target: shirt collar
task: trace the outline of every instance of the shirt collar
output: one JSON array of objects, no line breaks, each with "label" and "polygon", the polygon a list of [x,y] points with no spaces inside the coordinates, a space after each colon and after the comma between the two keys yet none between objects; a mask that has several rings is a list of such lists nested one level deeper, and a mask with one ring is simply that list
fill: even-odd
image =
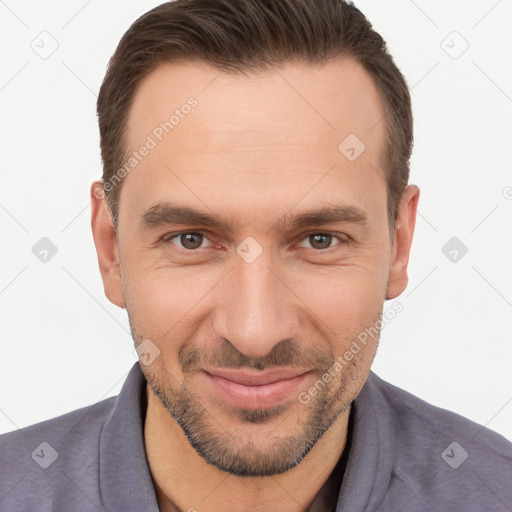
[{"label": "shirt collar", "polygon": [[369,512],[376,510],[383,499],[389,484],[392,466],[393,438],[390,434],[392,430],[390,424],[390,413],[384,405],[384,400],[378,389],[380,380],[374,373],[370,372],[367,380],[359,394],[353,402],[351,413],[353,421],[352,439],[345,472],[340,491],[336,512],[359,512],[363,510]]},{"label": "shirt collar", "polygon": [[[112,410],[101,432],[99,447],[99,484],[102,501],[107,511],[140,512],[159,512],[157,501],[144,444],[144,423],[147,403],[146,398],[146,380],[137,361],[130,371]],[[351,445],[335,512],[358,512],[362,510],[373,511],[382,500],[388,486],[391,472],[392,437],[383,433],[391,431],[389,424],[389,412],[382,405],[382,400],[379,400],[378,378],[372,371],[361,391],[352,404],[353,426]]]},{"label": "shirt collar", "polygon": [[102,501],[107,511],[140,512],[159,512],[158,505],[145,449],[144,436],[144,423],[146,411],[146,380],[137,361],[130,371],[121,391],[116,400],[114,407],[101,432],[99,447],[100,452],[99,461],[99,484]]}]

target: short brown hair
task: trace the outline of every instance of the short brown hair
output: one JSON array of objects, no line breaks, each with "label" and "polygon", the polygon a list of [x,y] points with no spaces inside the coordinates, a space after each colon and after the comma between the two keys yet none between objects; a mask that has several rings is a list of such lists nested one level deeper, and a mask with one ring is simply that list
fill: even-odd
[{"label": "short brown hair", "polygon": [[[402,195],[409,178],[409,161],[413,144],[413,120],[410,95],[405,79],[389,54],[385,42],[362,13],[352,3],[341,0],[173,0],[154,8],[136,20],[122,38],[111,60],[98,97],[97,110],[99,122],[104,183],[109,182],[123,165],[127,151],[126,144],[127,119],[137,86],[160,64],[185,60],[203,62],[226,72],[239,73],[269,69],[273,65],[294,61],[313,64],[324,64],[336,58],[352,57],[362,64],[373,78],[380,92],[386,110],[385,123],[386,142],[381,161],[387,184],[387,213],[391,232],[393,232]],[[116,227],[121,183],[106,190],[107,202]]]}]

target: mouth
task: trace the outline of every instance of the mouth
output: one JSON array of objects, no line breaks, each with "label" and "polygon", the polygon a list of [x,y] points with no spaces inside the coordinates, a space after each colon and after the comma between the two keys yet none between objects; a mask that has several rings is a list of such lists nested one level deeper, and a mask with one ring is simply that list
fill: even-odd
[{"label": "mouth", "polygon": [[212,391],[229,405],[236,408],[251,409],[265,409],[274,407],[291,397],[296,397],[301,385],[313,371],[292,369],[280,369],[262,372],[255,370],[221,369],[212,368],[202,370],[201,373],[205,376]]}]

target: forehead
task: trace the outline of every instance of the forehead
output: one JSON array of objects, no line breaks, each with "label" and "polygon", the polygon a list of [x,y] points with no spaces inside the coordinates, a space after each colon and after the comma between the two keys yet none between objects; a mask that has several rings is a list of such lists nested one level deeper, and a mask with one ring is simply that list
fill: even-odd
[{"label": "forehead", "polygon": [[[153,147],[127,176],[121,195],[130,196],[132,209],[140,203],[140,211],[166,199],[178,190],[186,192],[193,201],[204,196],[216,197],[224,190],[234,205],[238,199],[264,207],[265,198],[269,208],[276,207],[274,193],[286,191],[290,199],[297,198],[321,179],[324,191],[333,195],[336,186],[346,202],[351,202],[382,212],[382,199],[385,195],[384,173],[380,161],[384,147],[384,105],[374,80],[359,63],[349,58],[320,66],[290,63],[265,71],[245,75],[222,72],[203,63],[175,63],[162,65],[145,78],[136,91],[127,123],[127,157],[151,140]],[[379,201],[371,200],[372,192],[379,195]],[[330,197],[328,202],[335,203],[336,197]],[[308,196],[313,201],[314,193]]]},{"label": "forehead", "polygon": [[[283,139],[313,137],[316,143],[319,136],[329,145],[331,137],[335,139],[354,131],[373,150],[374,142],[378,142],[383,126],[384,106],[378,89],[373,79],[360,63],[348,58],[318,66],[308,64],[288,63],[264,72],[252,72],[247,75],[226,73],[200,62],[163,64],[147,76],[139,85],[135,93],[128,119],[129,134],[128,145],[135,143],[140,136],[152,132],[155,127],[166,120],[192,97],[197,99],[199,108],[194,110],[194,116],[172,133],[187,132],[188,128],[215,136],[215,142],[232,143],[237,128],[242,128],[239,136],[243,137],[247,132],[266,131],[272,141],[277,130]],[[221,131],[231,127],[229,137],[223,137]]]}]

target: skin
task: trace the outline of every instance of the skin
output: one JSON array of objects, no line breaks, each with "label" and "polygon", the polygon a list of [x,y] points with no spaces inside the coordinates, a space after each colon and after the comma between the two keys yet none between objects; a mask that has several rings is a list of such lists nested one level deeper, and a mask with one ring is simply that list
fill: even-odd
[{"label": "skin", "polygon": [[[298,392],[306,392],[350,346],[359,333],[377,322],[385,301],[399,296],[408,285],[407,268],[420,190],[409,184],[403,196],[395,229],[391,236],[386,211],[386,186],[380,161],[384,145],[384,106],[375,83],[361,65],[349,58],[318,67],[294,63],[246,76],[226,74],[200,63],[165,64],[156,69],[139,86],[129,115],[127,140],[130,151],[139,148],[156,127],[192,95],[199,104],[126,176],[121,191],[117,237],[98,181],[91,186],[92,226],[105,292],[110,301],[128,312],[135,345],[148,338],[161,352],[150,365],[140,364],[149,384],[144,440],[161,510],[228,511],[309,510],[344,450],[351,403],[367,379],[379,339],[375,337],[305,405],[298,400]],[[202,371],[207,363],[220,367],[300,368],[309,371],[298,390],[276,407],[241,411],[229,406],[212,389]],[[236,226],[233,232],[197,225],[143,225],[140,217],[150,208],[168,200],[231,219]],[[277,231],[278,221],[327,204],[356,206],[366,213],[367,224],[340,222]],[[357,159],[350,162],[337,148],[350,133],[356,134],[366,147]],[[261,246],[263,252],[250,264],[235,249],[249,236]],[[200,455],[178,422],[187,417],[209,455]],[[201,232],[192,250],[180,236],[158,243],[164,235]],[[244,468],[270,472],[265,476],[241,476],[228,468],[230,462]],[[222,469],[211,462],[216,455],[228,465]],[[341,233],[320,241],[314,234]],[[216,446],[207,446],[208,439],[219,441]]]}]

